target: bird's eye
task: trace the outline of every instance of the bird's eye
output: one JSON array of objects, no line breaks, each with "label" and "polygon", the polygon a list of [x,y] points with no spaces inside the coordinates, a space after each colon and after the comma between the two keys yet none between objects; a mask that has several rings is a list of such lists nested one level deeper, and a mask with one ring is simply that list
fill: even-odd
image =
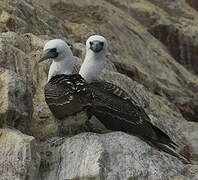
[{"label": "bird's eye", "polygon": [[89,42],[90,44],[91,47],[93,44],[93,42],[92,41]]},{"label": "bird's eye", "polygon": [[100,42],[100,44],[103,48],[104,45],[104,42]]},{"label": "bird's eye", "polygon": [[50,49],[51,52],[57,52],[57,49],[55,48]]}]

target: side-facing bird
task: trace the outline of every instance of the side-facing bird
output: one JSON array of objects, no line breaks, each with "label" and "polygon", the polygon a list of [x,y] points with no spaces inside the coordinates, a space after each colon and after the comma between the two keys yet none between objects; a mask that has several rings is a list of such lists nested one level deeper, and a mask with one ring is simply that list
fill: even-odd
[{"label": "side-facing bird", "polygon": [[[86,111],[83,115],[85,105],[89,104],[89,95],[88,91],[85,87],[85,82],[83,78],[78,74],[72,74],[73,69],[75,60],[72,53],[70,48],[64,40],[58,39],[54,39],[47,42],[44,47],[44,54],[41,58],[39,62],[52,58],[53,60],[49,70],[48,77],[48,81],[44,89],[45,99],[51,111],[55,117],[59,121],[58,135],[62,135],[62,127],[63,121],[68,121],[68,124],[70,125],[74,124],[74,126],[78,127],[78,125],[83,124],[86,120]],[[75,122],[69,122],[73,120],[68,118],[79,113],[83,112]],[[84,120],[80,120],[81,117]]]},{"label": "side-facing bird", "polygon": [[90,105],[88,109],[88,113],[97,117],[105,126],[107,128],[114,131],[121,131],[137,136],[148,143],[172,155],[183,159],[175,150],[177,146],[170,138],[170,137],[161,130],[155,126],[151,123],[149,118],[142,107],[138,106],[132,98],[121,88],[111,83],[106,82],[100,79],[100,75],[105,65],[105,59],[108,43],[107,45],[107,41],[104,37],[97,35],[89,37],[86,43],[86,55],[83,63],[80,69],[79,74],[87,81],[86,89],[92,93]]}]

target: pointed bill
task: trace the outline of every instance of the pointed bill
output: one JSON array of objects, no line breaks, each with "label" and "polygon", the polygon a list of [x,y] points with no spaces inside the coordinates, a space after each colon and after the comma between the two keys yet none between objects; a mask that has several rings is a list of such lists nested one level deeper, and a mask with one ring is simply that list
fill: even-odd
[{"label": "pointed bill", "polygon": [[45,60],[52,58],[56,58],[58,55],[59,54],[55,51],[53,50],[55,49],[51,49],[44,51],[44,54],[40,59],[38,63],[43,62]]}]

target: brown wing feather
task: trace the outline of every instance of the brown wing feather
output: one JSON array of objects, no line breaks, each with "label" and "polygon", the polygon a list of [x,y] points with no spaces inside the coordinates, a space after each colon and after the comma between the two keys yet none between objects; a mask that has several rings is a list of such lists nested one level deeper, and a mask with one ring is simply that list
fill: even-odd
[{"label": "brown wing feather", "polygon": [[54,115],[56,118],[61,119],[74,114],[83,110],[84,106],[89,103],[88,92],[86,89],[86,84],[84,80],[80,75],[76,74],[71,75],[67,75],[61,74],[63,75],[58,75],[52,78],[46,85],[44,90],[45,94],[45,99],[51,111]]},{"label": "brown wing feather", "polygon": [[94,114],[107,128],[113,130],[118,131],[122,131],[136,135],[144,138],[153,142],[155,141],[157,142],[159,141],[172,147],[173,141],[169,137],[169,136],[164,133],[159,129],[150,123],[150,120],[143,108],[137,105],[126,92],[119,87],[110,83],[106,82],[94,82],[89,84],[89,86],[92,90],[93,99],[92,106],[90,109],[90,113]]},{"label": "brown wing feather", "polygon": [[97,107],[99,111],[99,107],[108,109],[109,111],[114,112],[114,116],[117,113],[118,118],[123,118],[123,121],[129,120],[132,124],[136,125],[140,124],[144,124],[143,122],[144,120],[148,120],[149,122],[149,118],[141,107],[136,104],[135,102],[124,90],[117,86],[111,83],[101,81],[99,82],[94,82],[89,84],[92,90],[93,99],[92,106],[95,107],[93,106]]}]

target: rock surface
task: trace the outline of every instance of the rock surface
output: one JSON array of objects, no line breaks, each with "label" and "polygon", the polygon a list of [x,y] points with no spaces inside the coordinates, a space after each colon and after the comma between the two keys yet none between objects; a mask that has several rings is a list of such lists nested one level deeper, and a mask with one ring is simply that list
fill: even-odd
[{"label": "rock surface", "polygon": [[36,149],[37,149],[37,147],[36,142],[34,137],[25,135],[18,131],[9,129],[1,129],[0,144],[0,172],[1,176],[0,179],[2,180],[21,179],[19,180],[25,179],[36,180],[38,176],[40,164],[40,156]]},{"label": "rock surface", "polygon": [[[3,133],[0,137],[0,143],[10,143],[9,149],[0,148],[0,155],[4,156],[7,150],[14,153],[12,161],[5,157],[1,158],[6,166],[0,166],[0,173],[13,179],[69,179],[164,179],[164,175],[168,179],[198,179],[198,174],[198,124],[198,106],[197,102],[198,92],[197,36],[198,14],[195,1],[175,0],[122,0],[99,0],[95,1],[67,0],[58,1],[54,0],[18,0],[14,1],[2,0],[0,6],[0,127],[9,126],[16,128],[24,133],[35,137],[39,148],[35,144],[35,139],[20,133],[16,130],[9,130],[3,129]],[[42,53],[43,46],[47,40],[54,38],[63,38],[71,45],[73,53],[77,58],[75,72],[79,69],[85,54],[85,41],[91,35],[97,33],[106,37],[109,43],[106,67],[102,74],[103,78],[118,85],[127,91],[135,101],[145,108],[153,123],[167,133],[173,140],[179,144],[179,151],[191,161],[191,165],[184,165],[177,159],[155,149],[135,137],[118,132],[102,134],[85,133],[52,142],[57,129],[57,124],[44,100],[43,89],[46,82],[50,61],[42,64],[37,63]],[[28,154],[23,154],[23,160],[18,160],[15,147],[20,143],[20,151],[27,147]],[[15,158],[22,167],[18,174],[13,174],[20,166],[15,163]],[[5,167],[9,167],[10,171],[5,171]],[[41,166],[39,157],[38,153],[41,157]],[[29,166],[33,169],[30,173]]]},{"label": "rock surface", "polygon": [[181,179],[188,178],[192,179],[196,176],[187,169],[181,161],[167,154],[162,153],[151,147],[136,137],[131,136],[120,132],[114,132],[101,135],[90,133],[84,133],[69,138],[52,140],[44,143],[40,147],[42,150],[41,154],[45,160],[41,162],[41,179],[46,180],[51,180],[58,179],[56,180],[69,179],[105,179],[109,180],[118,179],[162,179],[166,176],[167,179]]},{"label": "rock surface", "polygon": [[32,113],[32,101],[31,92],[30,92],[26,82],[14,72],[7,69],[1,68],[0,71],[0,80],[1,86],[0,90],[1,102],[1,115],[0,119],[1,123],[0,122],[1,126],[5,126],[5,124],[11,127],[14,127],[26,133],[30,133],[30,120]]}]

